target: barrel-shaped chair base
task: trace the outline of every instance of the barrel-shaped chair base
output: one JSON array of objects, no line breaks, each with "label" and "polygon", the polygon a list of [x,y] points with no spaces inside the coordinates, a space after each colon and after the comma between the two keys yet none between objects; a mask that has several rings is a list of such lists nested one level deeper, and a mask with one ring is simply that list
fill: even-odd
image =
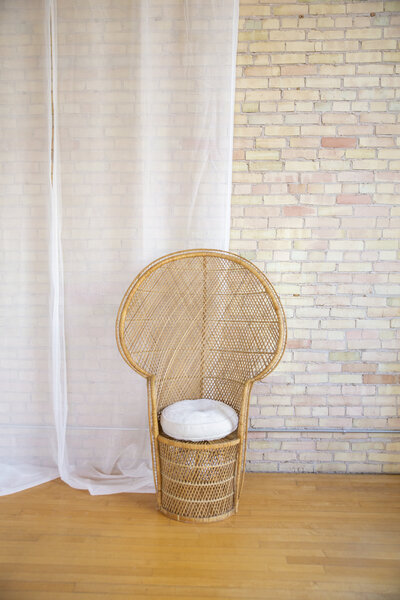
[{"label": "barrel-shaped chair base", "polygon": [[162,513],[176,520],[192,522],[208,522],[220,520],[232,515],[236,511],[237,463],[239,454],[240,438],[226,439],[218,443],[191,443],[178,441],[161,435],[158,438],[158,444],[160,471],[160,509]]}]

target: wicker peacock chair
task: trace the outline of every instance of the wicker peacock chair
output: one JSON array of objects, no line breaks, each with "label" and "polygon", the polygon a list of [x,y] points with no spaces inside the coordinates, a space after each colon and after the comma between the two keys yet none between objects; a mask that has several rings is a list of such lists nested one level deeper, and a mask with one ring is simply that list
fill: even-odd
[{"label": "wicker peacock chair", "polygon": [[[191,250],[171,254],[154,261],[138,275],[125,294],[118,313],[116,331],[119,350],[130,367],[148,379],[149,420],[154,474],[158,506],[161,512],[177,520],[193,522],[209,522],[223,519],[237,512],[244,472],[249,400],[253,383],[269,374],[281,359],[286,344],[286,321],[280,301],[273,287],[263,273],[248,261],[234,254],[215,250]],[[174,439],[163,432],[160,423],[161,411],[180,400],[205,398],[222,402],[234,409],[238,419],[237,429],[222,439],[211,441],[191,442]]]}]

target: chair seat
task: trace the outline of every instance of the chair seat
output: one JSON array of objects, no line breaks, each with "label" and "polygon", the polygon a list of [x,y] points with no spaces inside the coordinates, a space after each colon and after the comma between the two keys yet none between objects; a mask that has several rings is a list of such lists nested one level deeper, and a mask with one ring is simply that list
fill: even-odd
[{"label": "chair seat", "polygon": [[230,434],[237,428],[238,422],[238,416],[235,410],[231,407],[222,402],[204,398],[198,399],[185,400],[177,402],[165,408],[161,414],[161,425],[163,432],[174,439],[188,441],[209,441],[222,438]]}]

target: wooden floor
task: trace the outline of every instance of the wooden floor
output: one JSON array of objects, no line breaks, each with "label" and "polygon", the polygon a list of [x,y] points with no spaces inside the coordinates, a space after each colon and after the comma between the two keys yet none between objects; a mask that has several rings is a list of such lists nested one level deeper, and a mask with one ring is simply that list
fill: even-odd
[{"label": "wooden floor", "polygon": [[7,600],[122,600],[147,598],[161,600],[237,599],[310,600],[400,600],[400,476],[335,475],[247,474],[239,514],[226,521],[204,525],[183,524],[168,519],[155,510],[154,495],[130,494],[91,497],[87,492],[72,489],[59,480],[10,496],[0,498],[0,600]]}]

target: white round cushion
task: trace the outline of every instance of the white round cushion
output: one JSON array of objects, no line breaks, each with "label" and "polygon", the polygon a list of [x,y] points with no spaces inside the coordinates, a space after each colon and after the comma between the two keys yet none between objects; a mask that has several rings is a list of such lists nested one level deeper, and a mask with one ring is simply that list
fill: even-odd
[{"label": "white round cushion", "polygon": [[165,408],[161,414],[161,426],[163,431],[169,436],[175,439],[189,441],[203,441],[214,440],[222,438],[233,432],[237,428],[238,422],[238,417],[236,411],[231,407],[222,402],[203,398],[201,399],[185,400],[177,402]]}]

